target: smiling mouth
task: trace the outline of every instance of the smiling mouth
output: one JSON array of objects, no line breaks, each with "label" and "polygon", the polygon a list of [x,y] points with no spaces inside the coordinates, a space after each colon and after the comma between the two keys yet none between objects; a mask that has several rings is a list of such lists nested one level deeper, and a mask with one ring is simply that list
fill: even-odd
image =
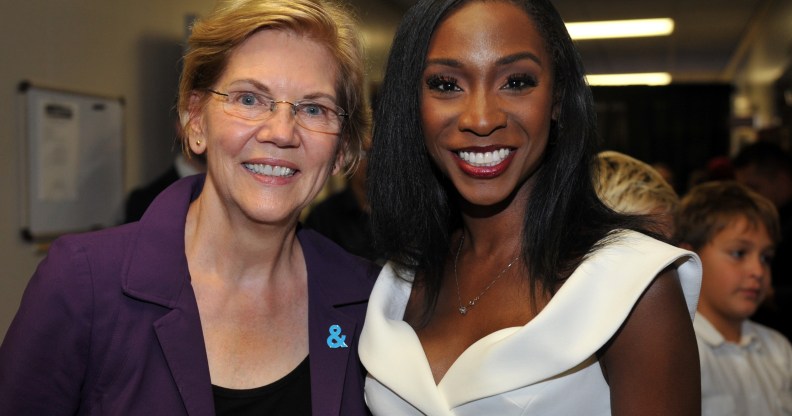
[{"label": "smiling mouth", "polygon": [[462,151],[456,152],[460,159],[473,166],[478,167],[490,167],[498,165],[506,159],[513,150],[506,148],[502,148],[497,150],[484,152],[476,152]]},{"label": "smiling mouth", "polygon": [[289,177],[295,175],[295,170],[293,169],[281,166],[276,166],[264,164],[260,164],[244,163],[243,166],[248,170],[254,173],[267,176],[282,177]]}]

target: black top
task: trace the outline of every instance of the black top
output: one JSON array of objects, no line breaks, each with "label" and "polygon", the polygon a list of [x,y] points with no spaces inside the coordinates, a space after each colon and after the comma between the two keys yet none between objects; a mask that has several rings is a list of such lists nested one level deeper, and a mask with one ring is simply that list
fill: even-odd
[{"label": "black top", "polygon": [[377,262],[381,259],[374,248],[369,223],[369,215],[361,209],[351,188],[347,186],[341,191],[331,195],[311,209],[309,214],[305,221],[305,226],[313,229],[333,241],[352,254]]},{"label": "black top", "polygon": [[282,378],[268,385],[256,388],[242,390],[230,389],[212,385],[216,415],[220,416],[227,415],[241,416],[254,415],[268,415],[311,416],[311,397],[309,359],[307,356],[295,369]]}]

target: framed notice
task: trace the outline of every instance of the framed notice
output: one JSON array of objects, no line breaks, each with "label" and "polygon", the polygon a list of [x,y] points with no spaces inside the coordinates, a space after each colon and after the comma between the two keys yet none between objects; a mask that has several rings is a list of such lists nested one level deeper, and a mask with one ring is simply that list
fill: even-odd
[{"label": "framed notice", "polygon": [[21,143],[22,236],[31,241],[45,241],[66,233],[102,228],[118,224],[125,197],[123,178],[124,155],[123,148],[123,120],[124,104],[122,98],[111,98],[38,87],[25,82],[19,86],[22,130]]}]

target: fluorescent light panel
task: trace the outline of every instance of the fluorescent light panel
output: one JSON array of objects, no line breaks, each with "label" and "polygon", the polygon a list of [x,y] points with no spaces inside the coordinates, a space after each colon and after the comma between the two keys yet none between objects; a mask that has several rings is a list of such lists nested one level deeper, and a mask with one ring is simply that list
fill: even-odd
[{"label": "fluorescent light panel", "polygon": [[586,76],[589,85],[598,86],[613,86],[636,85],[666,85],[671,83],[671,74],[663,72],[655,73],[638,73],[616,74],[600,74],[602,75],[592,74]]},{"label": "fluorescent light panel", "polygon": [[623,38],[630,37],[668,36],[674,31],[674,21],[669,18],[657,18],[653,19],[642,19],[586,22],[575,22],[567,23],[566,25],[571,37],[576,40],[593,39]]}]

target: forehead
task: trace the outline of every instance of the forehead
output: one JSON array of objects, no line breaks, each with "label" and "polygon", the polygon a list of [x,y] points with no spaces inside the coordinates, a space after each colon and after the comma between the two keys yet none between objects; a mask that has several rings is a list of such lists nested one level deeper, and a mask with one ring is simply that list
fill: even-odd
[{"label": "forehead", "polygon": [[337,71],[337,63],[326,46],[308,36],[290,30],[264,29],[253,34],[238,46],[229,56],[223,77],[232,82],[239,80],[253,80],[273,87],[277,84],[284,86],[297,83],[303,84],[305,88],[321,89],[334,85]]},{"label": "forehead", "polygon": [[751,240],[759,240],[755,242],[770,245],[772,242],[765,224],[760,219],[752,219],[745,215],[739,214],[731,215],[725,216],[720,219],[722,226],[713,236],[713,240],[732,240],[736,239]]},{"label": "forehead", "polygon": [[437,26],[432,36],[429,54],[452,55],[456,53],[478,54],[485,56],[496,54],[509,54],[528,50],[547,61],[546,44],[530,15],[522,8],[510,2],[502,1],[470,1],[451,11]]}]

